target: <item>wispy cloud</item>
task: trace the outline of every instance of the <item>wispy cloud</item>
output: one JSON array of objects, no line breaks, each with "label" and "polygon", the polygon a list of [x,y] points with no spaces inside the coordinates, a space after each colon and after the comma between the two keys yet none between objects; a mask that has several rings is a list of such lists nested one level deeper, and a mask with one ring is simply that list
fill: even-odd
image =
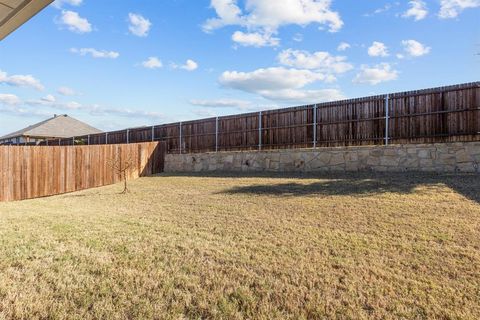
[{"label": "wispy cloud", "polygon": [[60,18],[57,22],[59,25],[67,27],[67,29],[73,32],[81,34],[91,32],[93,29],[91,23],[87,19],[82,17],[76,12],[68,10],[63,10]]},{"label": "wispy cloud", "polygon": [[441,0],[441,6],[440,11],[438,15],[441,19],[455,18],[462,12],[467,9],[477,8],[480,7],[480,0]]},{"label": "wispy cloud", "polygon": [[198,63],[191,59],[188,59],[185,63],[181,65],[177,65],[176,63],[171,63],[171,67],[174,69],[182,69],[188,71],[194,71],[199,68]]},{"label": "wispy cloud", "polygon": [[38,79],[31,75],[11,75],[11,76],[1,70],[0,71],[0,84],[6,84],[11,86],[20,87],[28,87],[33,88],[37,90],[44,90],[44,87]]},{"label": "wispy cloud", "polygon": [[147,19],[141,15],[139,14],[129,13],[128,19],[129,23],[129,31],[134,35],[140,37],[147,37],[149,32],[152,25],[152,23]]},{"label": "wispy cloud", "polygon": [[81,56],[85,56],[89,55],[93,58],[102,58],[115,59],[119,57],[120,55],[119,53],[115,51],[99,50],[92,48],[82,48],[78,49],[76,48],[72,48],[71,47],[70,52],[81,55]]},{"label": "wispy cloud", "polygon": [[9,114],[26,116],[30,115],[34,116],[41,115],[50,115],[53,113],[45,109],[45,108],[57,110],[64,112],[71,112],[76,111],[81,112],[85,112],[93,116],[115,116],[129,118],[152,119],[159,121],[165,119],[165,115],[160,113],[135,109],[102,106],[98,104],[83,104],[76,101],[62,101],[53,95],[49,94],[39,99],[35,99],[23,100],[17,96],[12,94],[0,94],[0,112]]},{"label": "wispy cloud", "polygon": [[412,18],[416,21],[418,21],[422,20],[427,17],[428,13],[428,11],[427,6],[425,2],[421,0],[413,0],[408,2],[410,7],[402,16],[402,17],[407,18]]},{"label": "wispy cloud", "polygon": [[387,63],[382,63],[371,67],[367,65],[362,65],[359,72],[356,76],[353,81],[354,83],[376,85],[380,83],[395,80],[398,78],[398,71],[393,69],[391,65]]},{"label": "wispy cloud", "polygon": [[76,91],[68,87],[62,86],[64,87],[60,87],[57,89],[57,93],[64,96],[74,96],[78,94]]},{"label": "wispy cloud", "polygon": [[420,57],[429,54],[431,50],[431,48],[415,40],[405,40],[401,42],[403,46],[405,54],[398,54],[397,57],[401,59],[407,57],[413,57],[411,58]]},{"label": "wispy cloud", "polygon": [[374,41],[370,47],[368,49],[368,55],[372,57],[385,57],[389,56],[388,48],[387,47],[384,43],[376,41]]},{"label": "wispy cloud", "polygon": [[155,57],[149,57],[149,58],[141,63],[141,65],[145,68],[152,69],[156,69],[164,67],[162,62],[159,58]]}]

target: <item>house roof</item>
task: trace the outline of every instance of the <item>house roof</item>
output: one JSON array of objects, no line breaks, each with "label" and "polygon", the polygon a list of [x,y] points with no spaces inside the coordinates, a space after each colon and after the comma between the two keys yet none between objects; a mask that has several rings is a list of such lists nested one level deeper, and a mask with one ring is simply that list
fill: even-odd
[{"label": "house roof", "polygon": [[23,129],[1,137],[0,140],[4,140],[19,137],[55,138],[67,138],[77,136],[82,136],[92,134],[100,133],[103,132],[87,124],[67,115],[55,115],[54,117],[30,126]]},{"label": "house roof", "polygon": [[30,19],[48,5],[54,1],[52,0],[0,0],[0,40],[2,40],[8,35]]}]

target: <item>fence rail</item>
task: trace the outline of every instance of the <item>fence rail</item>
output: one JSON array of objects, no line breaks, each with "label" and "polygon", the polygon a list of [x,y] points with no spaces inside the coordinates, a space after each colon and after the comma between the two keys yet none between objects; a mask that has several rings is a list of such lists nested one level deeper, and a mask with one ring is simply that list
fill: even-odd
[{"label": "fence rail", "polygon": [[43,143],[50,145],[67,145],[133,143],[152,141],[166,141],[168,153],[183,153],[238,150],[327,147],[336,146],[448,142],[480,140],[480,81],[452,86],[382,95],[289,108],[160,125],[57,140],[51,140]]},{"label": "fence rail", "polygon": [[151,143],[85,146],[51,146],[47,147],[19,146],[0,146],[0,201],[8,201],[28,199],[65,193],[90,188],[102,186],[120,182],[122,178],[120,174],[110,167],[108,162],[113,160],[124,161],[128,159],[132,159],[132,168],[128,172],[128,178],[130,179],[162,172],[164,160],[165,146],[163,142],[149,142]]}]

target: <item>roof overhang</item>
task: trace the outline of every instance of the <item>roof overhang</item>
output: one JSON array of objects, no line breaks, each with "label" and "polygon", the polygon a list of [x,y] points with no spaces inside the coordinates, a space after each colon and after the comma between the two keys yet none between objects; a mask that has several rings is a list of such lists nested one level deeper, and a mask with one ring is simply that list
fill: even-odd
[{"label": "roof overhang", "polygon": [[0,0],[0,40],[2,40],[11,33],[18,28],[51,3],[54,1],[52,0]]}]

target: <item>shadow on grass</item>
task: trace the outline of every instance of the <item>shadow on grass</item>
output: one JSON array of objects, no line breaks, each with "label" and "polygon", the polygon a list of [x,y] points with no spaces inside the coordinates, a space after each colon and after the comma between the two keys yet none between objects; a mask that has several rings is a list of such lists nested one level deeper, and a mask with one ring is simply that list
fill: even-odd
[{"label": "shadow on grass", "polygon": [[362,196],[385,193],[409,194],[414,192],[415,188],[422,186],[426,187],[444,185],[454,190],[458,193],[480,204],[480,174],[447,174],[425,173],[380,173],[370,172],[348,173],[342,172],[340,173],[322,173],[304,174],[287,173],[283,174],[273,173],[244,174],[230,173],[181,174],[162,174],[162,176],[176,176],[214,178],[231,178],[306,179],[319,180],[308,184],[292,182],[277,183],[273,181],[268,183],[234,187],[220,192],[230,194],[242,194],[284,196],[329,195],[347,195]]}]

